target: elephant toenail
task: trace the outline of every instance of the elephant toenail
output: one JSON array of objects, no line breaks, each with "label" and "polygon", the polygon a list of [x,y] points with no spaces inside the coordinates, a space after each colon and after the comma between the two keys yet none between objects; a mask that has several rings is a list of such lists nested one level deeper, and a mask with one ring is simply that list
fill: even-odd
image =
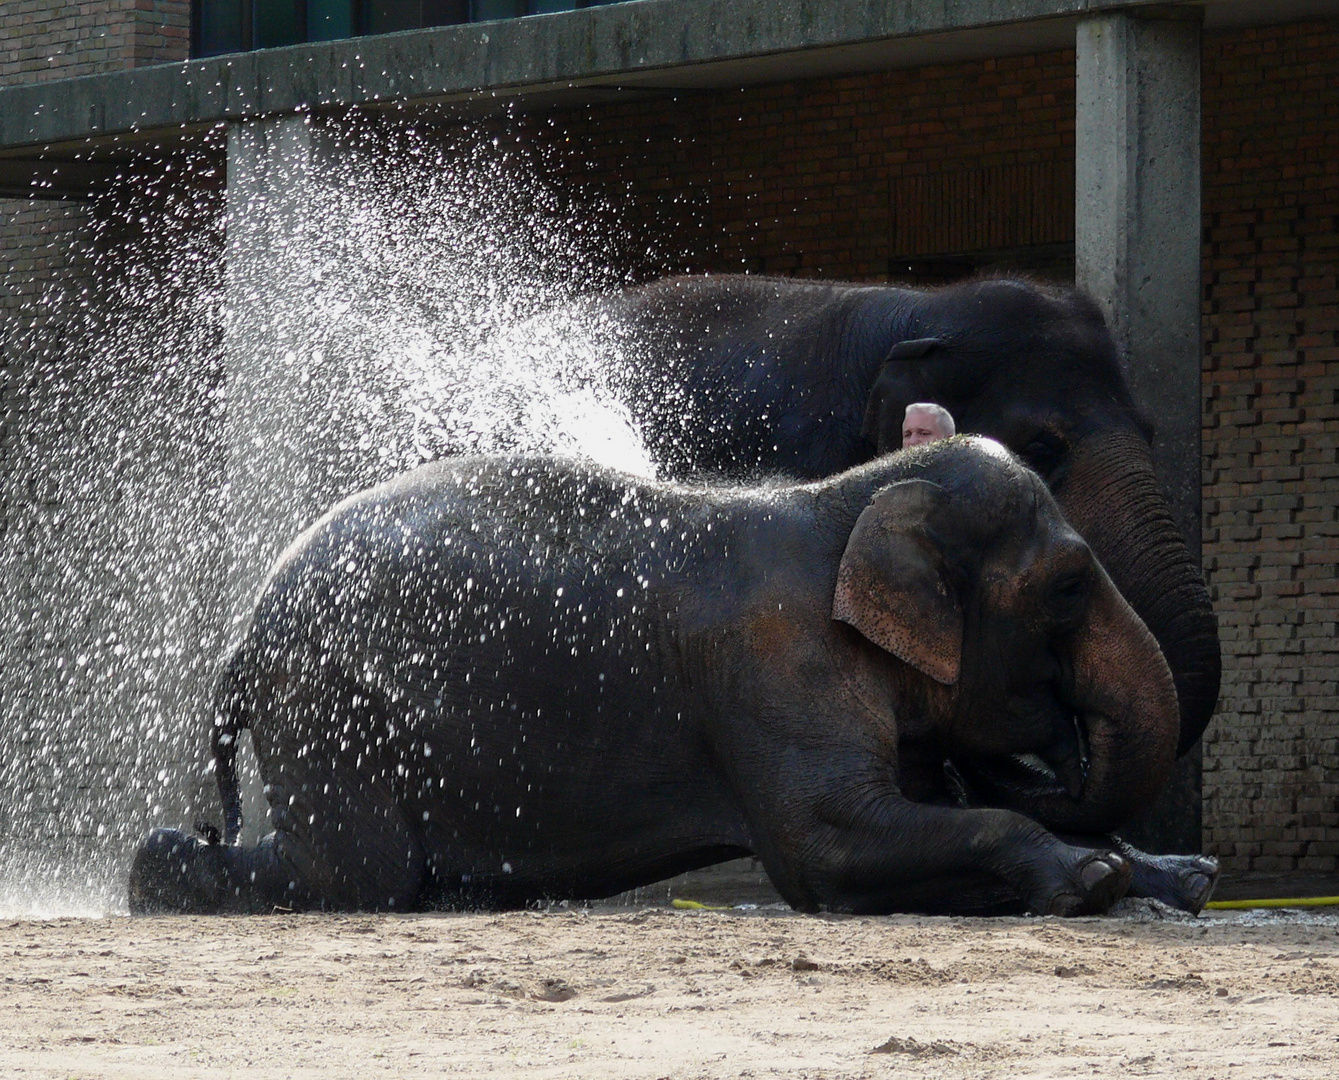
[{"label": "elephant toenail", "polygon": [[1087,891],[1094,888],[1116,871],[1115,867],[1100,859],[1093,859],[1080,870],[1080,882]]},{"label": "elephant toenail", "polygon": [[1068,916],[1077,910],[1080,905],[1080,898],[1070,893],[1061,893],[1053,897],[1048,904],[1046,914],[1056,916]]}]

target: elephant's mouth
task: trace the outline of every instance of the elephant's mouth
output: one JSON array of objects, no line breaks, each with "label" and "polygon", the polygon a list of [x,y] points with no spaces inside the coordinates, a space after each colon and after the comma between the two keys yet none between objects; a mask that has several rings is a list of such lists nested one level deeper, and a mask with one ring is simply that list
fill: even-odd
[{"label": "elephant's mouth", "polygon": [[1091,761],[1087,729],[1080,715],[1074,714],[1067,725],[1060,725],[1060,732],[1050,745],[1038,751],[1003,755],[957,756],[945,764],[950,785],[957,790],[959,800],[971,805],[994,805],[1008,807],[1029,806],[1040,800],[1064,798],[1077,803],[1081,800]]}]

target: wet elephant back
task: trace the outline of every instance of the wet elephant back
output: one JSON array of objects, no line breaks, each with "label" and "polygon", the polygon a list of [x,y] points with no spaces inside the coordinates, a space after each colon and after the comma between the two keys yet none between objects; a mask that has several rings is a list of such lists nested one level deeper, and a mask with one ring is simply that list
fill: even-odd
[{"label": "wet elephant back", "polygon": [[[668,534],[668,522],[682,515],[633,478],[552,463],[478,460],[433,467],[336,510],[274,581],[256,624],[261,653],[309,658],[300,678],[345,701],[354,695],[371,702],[371,717],[360,721],[352,749],[366,755],[366,772],[387,782],[419,834],[442,893],[517,898],[562,894],[572,883],[613,892],[667,872],[714,860],[743,842],[736,811],[706,753],[672,653],[674,626],[662,600],[675,575],[688,569]],[[285,722],[282,709],[257,722]]]},{"label": "wet elephant back", "polygon": [[663,475],[677,477],[705,474],[742,476],[777,473],[803,480],[829,476],[865,459],[871,451],[859,436],[869,388],[891,342],[907,336],[920,296],[912,290],[805,282],[749,276],[673,278],[591,303],[591,320],[626,368],[622,393]]}]

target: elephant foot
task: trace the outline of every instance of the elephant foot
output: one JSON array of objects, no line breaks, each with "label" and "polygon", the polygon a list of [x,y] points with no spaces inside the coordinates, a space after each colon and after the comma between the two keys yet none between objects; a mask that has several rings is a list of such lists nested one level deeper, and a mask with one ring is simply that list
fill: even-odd
[{"label": "elephant foot", "polygon": [[1217,859],[1201,855],[1152,855],[1138,850],[1122,841],[1117,840],[1120,851],[1132,863],[1134,874],[1129,893],[1131,896],[1155,899],[1173,908],[1198,915],[1213,894],[1219,872]]},{"label": "elephant foot", "polygon": [[129,909],[132,914],[214,913],[223,909],[231,892],[226,857],[227,849],[223,845],[204,843],[175,829],[155,829],[141,843],[132,862],[128,884]]},{"label": "elephant foot", "polygon": [[1079,861],[1070,874],[1071,880],[1065,888],[1051,896],[1041,910],[1045,914],[1063,916],[1079,916],[1105,913],[1113,904],[1124,896],[1129,888],[1133,877],[1133,870],[1129,861],[1120,854],[1112,851],[1093,852]]}]

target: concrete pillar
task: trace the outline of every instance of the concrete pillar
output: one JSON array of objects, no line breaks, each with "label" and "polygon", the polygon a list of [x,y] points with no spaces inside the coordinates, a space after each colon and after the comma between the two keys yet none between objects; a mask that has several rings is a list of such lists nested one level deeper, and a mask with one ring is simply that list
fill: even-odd
[{"label": "concrete pillar", "polygon": [[[1076,280],[1099,301],[1127,362],[1127,375],[1137,402],[1155,426],[1154,463],[1174,517],[1197,562],[1200,557],[1201,513],[1201,307],[1200,114],[1201,13],[1177,6],[1083,18],[1077,30],[1076,201]],[[1159,805],[1132,831],[1131,839],[1164,850],[1200,850],[1200,755],[1198,747],[1180,762],[1177,777]]]},{"label": "concrete pillar", "polygon": [[226,602],[230,635],[234,640],[245,627],[255,595],[274,559],[301,530],[321,515],[340,492],[334,480],[340,456],[336,417],[342,392],[339,375],[324,354],[313,231],[323,203],[322,192],[335,161],[335,133],[305,115],[235,123],[228,133],[225,306],[224,336],[230,580]]},{"label": "concrete pillar", "polygon": [[[302,114],[236,123],[228,131],[224,332],[227,573],[220,605],[225,615],[227,650],[233,649],[245,630],[257,592],[277,554],[345,492],[341,483],[340,410],[348,395],[346,371],[325,356],[314,234],[337,151],[335,130]],[[245,739],[239,761],[247,826],[244,838],[253,840],[265,830],[265,809],[254,764]],[[211,777],[203,781],[196,800],[208,819],[217,818],[218,797]]]}]

